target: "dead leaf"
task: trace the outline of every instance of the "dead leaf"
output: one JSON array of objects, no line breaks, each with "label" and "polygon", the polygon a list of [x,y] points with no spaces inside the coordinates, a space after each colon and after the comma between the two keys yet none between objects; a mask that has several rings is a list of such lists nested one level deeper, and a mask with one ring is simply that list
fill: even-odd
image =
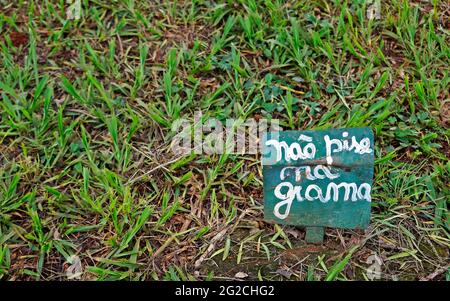
[{"label": "dead leaf", "polygon": [[450,124],[450,101],[442,101],[442,103],[440,113],[442,124],[447,125],[445,124]]},{"label": "dead leaf", "polygon": [[59,232],[58,229],[55,229],[53,235],[54,240],[61,240],[61,237]]},{"label": "dead leaf", "polygon": [[291,228],[287,228],[285,231],[287,233],[291,235],[296,239],[299,239],[300,235],[300,231],[296,229]]},{"label": "dead leaf", "polygon": [[10,33],[10,37],[12,44],[16,47],[18,47],[22,45],[26,45],[28,42],[28,35],[24,33],[18,32],[12,32]]},{"label": "dead leaf", "polygon": [[247,276],[249,275],[243,272],[239,272],[235,274],[235,278],[242,279],[249,277]]},{"label": "dead leaf", "polygon": [[276,273],[288,279],[290,279],[290,277],[291,277],[293,273],[286,267],[283,267],[278,269],[277,268]]}]

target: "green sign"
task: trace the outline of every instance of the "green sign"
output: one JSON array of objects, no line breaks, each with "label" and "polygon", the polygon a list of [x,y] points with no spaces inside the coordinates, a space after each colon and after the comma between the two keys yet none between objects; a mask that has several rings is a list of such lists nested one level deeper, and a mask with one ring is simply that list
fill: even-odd
[{"label": "green sign", "polygon": [[267,133],[263,142],[263,154],[264,202],[265,218],[276,223],[294,225],[307,226],[306,240],[310,242],[321,242],[323,238],[324,227],[363,229],[367,227],[370,221],[371,193],[374,161],[373,134],[370,128],[360,128],[336,129],[316,131],[288,131]]}]

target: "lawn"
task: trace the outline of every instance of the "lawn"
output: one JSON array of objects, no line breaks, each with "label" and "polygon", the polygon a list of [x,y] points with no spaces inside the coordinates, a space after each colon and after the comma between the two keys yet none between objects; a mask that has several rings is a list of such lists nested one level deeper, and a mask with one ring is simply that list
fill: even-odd
[{"label": "lawn", "polygon": [[[450,245],[450,128],[450,4],[446,1],[361,1],[280,0],[194,1],[83,0],[79,2],[50,0],[0,1],[0,279],[15,280],[163,280],[229,280],[369,280],[377,270],[382,280],[450,280]],[[375,165],[370,228],[364,230],[326,229],[325,242],[318,245],[306,244],[304,228],[264,222],[262,171],[260,154],[175,154],[170,147],[176,132],[171,129],[180,118],[192,122],[197,111],[206,119],[277,119],[284,130],[308,130],[369,126],[375,134]],[[81,3],[79,14],[69,6]]]}]

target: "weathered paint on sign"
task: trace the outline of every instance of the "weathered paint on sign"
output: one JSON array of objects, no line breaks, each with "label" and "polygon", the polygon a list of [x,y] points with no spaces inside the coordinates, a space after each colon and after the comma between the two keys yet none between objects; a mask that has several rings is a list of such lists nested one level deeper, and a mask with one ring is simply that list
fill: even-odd
[{"label": "weathered paint on sign", "polygon": [[370,222],[371,192],[374,160],[373,139],[373,134],[370,128],[359,128],[335,129],[316,131],[288,131],[267,133],[263,142],[263,155],[264,201],[265,219],[284,224],[307,226],[307,240],[311,242],[318,242],[322,240],[323,232],[323,227],[350,228],[366,228]]}]

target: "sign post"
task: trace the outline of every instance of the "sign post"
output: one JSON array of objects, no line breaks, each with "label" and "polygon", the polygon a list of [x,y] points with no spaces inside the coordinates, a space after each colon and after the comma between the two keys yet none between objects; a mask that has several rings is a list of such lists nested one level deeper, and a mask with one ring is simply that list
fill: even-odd
[{"label": "sign post", "polygon": [[312,243],[322,243],[324,234],[324,227],[359,229],[367,228],[370,220],[372,177],[374,164],[373,134],[370,128],[359,128],[335,129],[315,131],[295,131],[273,132],[267,133],[263,142],[263,157],[264,205],[265,219],[282,224],[306,226],[306,241]]}]

